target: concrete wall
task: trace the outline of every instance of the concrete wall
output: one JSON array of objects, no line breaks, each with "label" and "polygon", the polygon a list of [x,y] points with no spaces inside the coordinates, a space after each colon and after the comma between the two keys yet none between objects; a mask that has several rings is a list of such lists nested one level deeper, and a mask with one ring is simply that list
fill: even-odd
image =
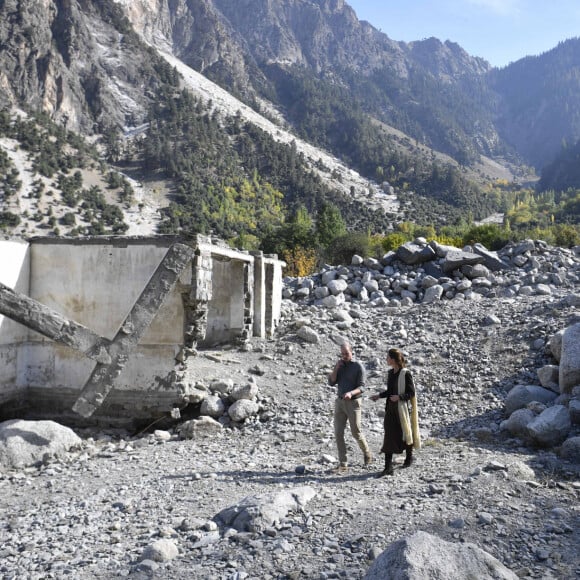
[{"label": "concrete wall", "polygon": [[[0,314],[0,404],[18,398],[26,386],[18,381],[18,368],[19,346],[27,341],[29,334],[28,328]],[[0,240],[0,282],[22,294],[28,294],[29,290],[30,262],[30,251],[28,242]]]},{"label": "concrete wall", "polygon": [[206,337],[202,344],[204,346],[212,346],[231,342],[242,333],[244,325],[244,267],[247,262],[229,260],[223,261],[218,258],[213,258],[212,275],[212,298],[208,305],[208,315]]},{"label": "concrete wall", "polygon": [[[55,310],[67,318],[84,325],[103,337],[112,340],[166,253],[169,245],[167,241],[159,245],[151,243],[128,244],[124,243],[65,243],[48,240],[32,244],[31,255],[30,297]],[[180,293],[174,291],[168,297],[132,355],[117,381],[116,388],[132,390],[138,381],[146,391],[152,387],[150,377],[167,375],[175,366],[174,358],[183,342],[183,327],[184,311]],[[33,387],[49,389],[80,389],[88,379],[95,364],[81,354],[32,332],[29,344],[19,362],[19,381]],[[188,284],[192,273],[190,269],[182,278],[184,284]]]},{"label": "concrete wall", "polygon": [[[201,346],[213,346],[271,333],[280,315],[282,264],[277,259],[259,260],[263,270],[257,283],[254,274],[254,257],[198,237],[186,244],[198,248],[198,253],[207,256],[201,271],[190,261],[125,364],[105,402],[96,414],[112,416],[151,416],[155,412],[164,411],[183,400],[183,385],[179,385],[178,374],[184,345],[194,336]],[[27,243],[0,242],[0,282],[109,340],[114,338],[131,310],[176,238],[162,236],[153,238],[102,237],[77,239],[37,238]],[[0,417],[3,404],[26,393],[29,407],[46,412],[65,412],[71,408],[97,364],[80,352],[0,315]],[[254,322],[254,307],[262,302],[259,325]],[[201,314],[204,322],[192,331],[191,321]],[[268,285],[279,280],[280,284],[274,291]]]}]

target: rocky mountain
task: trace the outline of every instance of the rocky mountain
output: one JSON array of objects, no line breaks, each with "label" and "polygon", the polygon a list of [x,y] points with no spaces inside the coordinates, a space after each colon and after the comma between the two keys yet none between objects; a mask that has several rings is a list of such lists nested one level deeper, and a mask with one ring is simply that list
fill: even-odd
[{"label": "rocky mountain", "polygon": [[498,116],[496,125],[501,136],[516,149],[527,162],[539,168],[543,168],[555,158],[563,145],[573,146],[579,140],[580,130],[580,113],[578,106],[580,59],[580,37],[561,42],[557,47],[539,56],[527,57],[503,69],[491,71],[489,75],[490,86],[502,97],[498,105]]},{"label": "rocky mountain", "polygon": [[[571,143],[580,136],[574,124],[580,110],[576,89],[578,44],[570,41],[537,58],[496,72],[482,59],[469,56],[460,46],[433,38],[411,43],[397,42],[359,19],[347,3],[339,0],[243,0],[134,0],[19,2],[8,0],[0,4],[0,105],[15,110],[42,111],[50,120],[102,146],[108,162],[120,161],[118,138],[124,139],[123,163],[116,168],[126,173],[140,155],[139,175],[150,169],[143,153],[153,142],[133,152],[133,136],[149,139],[148,121],[171,110],[180,87],[202,98],[223,120],[235,114],[266,131],[273,140],[287,144],[294,142],[307,163],[299,171],[314,171],[330,190],[318,193],[309,206],[316,208],[325,197],[353,215],[364,212],[364,219],[384,230],[393,219],[405,217],[386,197],[410,190],[404,202],[408,212],[427,223],[446,223],[470,212],[478,219],[500,210],[496,195],[486,196],[467,180],[486,183],[498,177],[507,181],[524,181],[530,176],[523,163],[541,167],[563,137]],[[182,190],[187,168],[179,167],[171,174],[157,166],[144,182],[166,181],[160,191]],[[303,200],[309,185],[295,198],[296,181],[280,185],[287,208]],[[546,66],[551,72],[550,82],[531,92],[524,87]],[[270,159],[249,171],[275,171]],[[391,214],[377,219],[368,213],[387,209]],[[171,203],[169,195],[160,195],[162,206]],[[519,94],[527,95],[527,105],[523,108]],[[269,182],[277,182],[275,176],[264,173]],[[241,159],[239,173],[249,162]],[[423,215],[422,207],[435,212]],[[206,191],[214,186],[205,180]]]},{"label": "rocky mountain", "polygon": [[[42,109],[74,129],[92,130],[92,123],[139,124],[152,92],[160,88],[163,64],[154,55],[156,49],[169,50],[184,63],[246,99],[266,97],[279,104],[281,97],[276,95],[277,70],[305,71],[325,81],[344,85],[371,114],[429,146],[457,156],[463,151],[465,161],[478,154],[502,155],[509,151],[541,166],[542,156],[532,151],[541,135],[528,132],[538,114],[544,116],[539,106],[553,84],[568,83],[566,110],[571,119],[579,108],[573,93],[578,56],[577,43],[568,42],[547,54],[495,71],[482,59],[469,56],[460,46],[433,38],[411,43],[396,42],[364,21],[360,22],[348,4],[342,1],[220,0],[153,0],[89,2],[32,2],[23,7],[17,2],[3,2],[0,38],[5,48],[0,56],[2,102],[25,103]],[[550,72],[531,95],[522,79],[531,79],[543,70]],[[529,108],[521,109],[513,100],[518,91],[528,96]],[[517,119],[521,114],[528,117],[527,134]],[[573,126],[565,138],[579,137]],[[555,151],[552,147],[541,151],[544,156]],[[552,97],[555,105],[559,100],[558,89]]]}]

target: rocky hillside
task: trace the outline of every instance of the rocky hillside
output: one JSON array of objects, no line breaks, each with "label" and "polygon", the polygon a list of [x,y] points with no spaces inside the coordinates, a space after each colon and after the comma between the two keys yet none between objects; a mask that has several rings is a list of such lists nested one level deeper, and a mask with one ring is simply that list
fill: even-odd
[{"label": "rocky hillside", "polygon": [[[297,205],[304,204],[314,216],[324,201],[338,205],[350,228],[387,232],[395,222],[413,218],[422,225],[457,223],[469,215],[480,221],[507,209],[519,186],[535,176],[522,162],[522,142],[530,159],[534,142],[551,143],[575,139],[576,100],[574,91],[577,44],[570,42],[515,70],[519,89],[512,82],[509,68],[496,75],[483,60],[471,57],[455,44],[432,39],[408,44],[394,41],[365,22],[360,22],[346,2],[194,0],[167,3],[156,0],[85,2],[35,1],[27,4],[8,1],[0,5],[0,103],[14,118],[31,108],[98,147],[100,175],[86,175],[87,182],[98,186],[113,168],[134,179],[135,196],[120,191],[125,222],[100,227],[88,212],[71,212],[59,194],[64,175],[56,176],[50,184],[53,200],[36,204],[42,193],[34,185],[54,176],[41,173],[41,163],[16,151],[37,147],[26,134],[1,135],[0,164],[10,184],[0,183],[0,198],[8,216],[0,215],[0,228],[13,223],[18,215],[27,226],[8,233],[96,234],[128,228],[130,232],[149,233],[165,218],[164,229],[212,229],[226,238],[254,233],[235,227],[219,228],[220,205],[233,186],[241,199],[241,184],[257,175],[283,193],[282,219],[288,219]],[[219,145],[228,148],[228,177],[212,158],[207,168],[192,153],[196,145],[178,136],[191,134],[190,120],[175,128],[161,144],[150,123],[162,129],[184,90],[201,98],[223,130]],[[514,139],[510,127],[524,127],[518,118],[523,88],[548,61],[559,88],[548,100],[539,88],[527,99],[526,118],[534,126],[559,128],[549,139],[523,132]],[[61,157],[69,157],[58,170],[90,172],[94,167],[72,166],[74,156],[59,143]],[[299,155],[299,167],[280,167],[279,158]],[[210,208],[199,224],[191,210],[201,206]],[[116,201],[118,190],[103,193],[109,206]],[[507,191],[488,187],[494,179],[501,179]],[[22,191],[9,199],[19,181]],[[173,201],[180,207],[164,212]],[[157,158],[162,145],[164,164]],[[178,125],[179,113],[170,122]],[[290,172],[293,180],[282,183]]]},{"label": "rocky hillside", "polygon": [[[138,126],[156,94],[161,92],[171,76],[158,51],[169,52],[192,69],[219,83],[225,89],[257,107],[262,98],[281,106],[279,79],[280,70],[294,76],[306,73],[324,82],[338,83],[377,120],[406,133],[409,137],[439,152],[465,156],[460,161],[476,162],[479,154],[500,158],[524,152],[517,148],[526,141],[524,134],[512,135],[517,119],[512,96],[517,93],[517,86],[534,75],[534,66],[507,68],[492,78],[492,69],[483,59],[471,57],[458,45],[433,39],[410,43],[396,42],[364,21],[360,22],[348,3],[323,0],[308,2],[205,0],[165,2],[154,0],[88,2],[34,1],[23,6],[11,0],[0,6],[0,38],[5,49],[0,56],[0,102],[5,105],[24,104],[44,111],[69,128],[91,133],[109,126]],[[572,98],[576,48],[569,44],[537,60],[537,67],[549,66],[555,81],[566,79],[566,107],[561,106],[555,94],[551,100],[558,111],[569,111],[571,121],[579,104]],[[527,110],[548,120],[550,112],[533,106],[544,100],[544,92],[536,90]],[[538,140],[538,135],[529,134],[525,154]],[[573,140],[574,134],[561,135]]]},{"label": "rocky hillside", "polygon": [[[9,579],[29,575],[86,578],[157,577],[213,579],[271,579],[385,578],[386,570],[417,571],[418,577],[463,577],[465,570],[478,570],[478,578],[564,579],[579,575],[580,525],[578,507],[580,488],[578,387],[556,395],[540,370],[558,364],[553,348],[560,331],[579,326],[580,256],[533,242],[499,256],[508,270],[487,274],[489,285],[469,283],[468,267],[450,272],[451,294],[429,304],[418,290],[402,296],[406,282],[426,280],[424,265],[408,264],[412,252],[402,252],[387,265],[360,262],[327,268],[316,277],[287,281],[282,321],[273,340],[248,344],[243,350],[201,351],[184,373],[199,395],[180,419],[165,417],[137,433],[78,430],[76,435],[33,422],[0,424],[0,505],[6,516],[0,528],[1,574]],[[331,418],[335,391],[326,382],[343,339],[349,339],[368,372],[368,395],[384,386],[386,349],[396,345],[405,351],[417,384],[423,444],[411,469],[402,469],[399,457],[393,478],[381,478],[382,404],[364,397],[363,427],[376,458],[370,468],[363,468],[361,453],[347,433],[350,472],[339,475],[331,473],[337,459]],[[321,290],[340,280],[381,283],[389,304],[380,304],[344,288],[340,306],[324,305]],[[552,409],[567,408],[569,425],[554,441],[540,445],[529,437]],[[521,385],[552,393],[552,401],[521,398],[516,412],[513,394]],[[47,448],[29,445],[21,435],[61,440],[61,445]],[[528,414],[528,429],[515,430],[512,416]],[[402,282],[388,285],[399,298],[388,298],[386,280]],[[443,267],[446,257],[434,257],[435,265]],[[410,555],[402,549],[408,544],[415,546]]]}]

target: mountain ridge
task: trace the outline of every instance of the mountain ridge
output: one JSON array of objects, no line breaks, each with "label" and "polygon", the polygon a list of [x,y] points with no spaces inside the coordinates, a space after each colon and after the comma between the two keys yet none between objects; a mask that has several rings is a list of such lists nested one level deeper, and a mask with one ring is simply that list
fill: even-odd
[{"label": "mountain ridge", "polygon": [[[432,38],[408,43],[395,41],[365,22],[360,22],[347,2],[338,1],[306,1],[250,0],[235,3],[228,0],[147,0],[92,3],[55,1],[48,3],[33,2],[25,7],[9,1],[1,8],[0,38],[7,48],[0,60],[0,102],[11,107],[26,102],[49,113],[58,124],[105,144],[121,127],[128,135],[134,127],[145,127],[155,100],[172,98],[180,84],[194,90],[196,83],[179,81],[177,70],[199,72],[245,104],[232,107],[280,141],[299,144],[300,153],[308,152],[309,167],[320,174],[327,185],[347,199],[386,211],[385,223],[404,217],[395,210],[400,190],[409,186],[408,176],[421,173],[426,184],[411,181],[411,186],[429,194],[429,170],[434,161],[472,180],[487,184],[495,179],[525,183],[531,175],[509,142],[494,128],[493,114],[506,115],[507,104],[485,84],[487,75],[495,74],[496,86],[507,84],[505,69],[496,71],[480,57],[471,57],[457,44]],[[313,129],[297,107],[293,111],[275,97],[283,75],[301,90],[315,78],[323,97],[330,86],[340,87],[343,94],[351,96],[357,124],[365,114],[371,123],[354,129],[380,128],[378,149],[388,147],[394,152],[389,159],[358,159],[337,140],[327,139],[327,152],[312,148]],[[398,178],[385,180],[383,163],[394,157],[403,161]],[[559,50],[575,53],[576,44],[566,42],[540,59],[556,59]],[[347,124],[337,116],[334,130],[348,132]],[[471,114],[451,116],[454,104]],[[260,23],[255,15],[259,13],[265,16]],[[489,104],[484,116],[477,116]]]}]

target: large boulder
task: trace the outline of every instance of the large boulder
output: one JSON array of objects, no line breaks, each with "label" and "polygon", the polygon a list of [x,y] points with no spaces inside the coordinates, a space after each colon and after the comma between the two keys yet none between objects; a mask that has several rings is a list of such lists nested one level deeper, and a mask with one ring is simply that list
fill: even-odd
[{"label": "large boulder", "polygon": [[316,495],[316,491],[310,486],[305,486],[253,496],[247,496],[237,504],[226,508],[217,514],[214,519],[222,525],[233,528],[242,532],[261,532],[267,528],[275,527],[291,511],[297,511],[304,508],[309,501]]},{"label": "large boulder", "polygon": [[436,302],[440,300],[443,293],[443,287],[437,284],[427,288],[425,292],[424,297],[422,302],[425,304],[430,304],[428,303]]},{"label": "large boulder", "polygon": [[574,425],[580,425],[580,399],[572,399],[569,403],[568,407],[570,414],[571,420]]},{"label": "large boulder", "polygon": [[330,292],[333,296],[337,296],[342,293],[347,289],[348,285],[346,281],[342,279],[335,279],[328,282],[327,286]]},{"label": "large boulder", "polygon": [[552,336],[548,344],[550,351],[556,360],[556,361],[560,362],[561,357],[562,341],[563,336],[564,332],[564,329],[561,329]]},{"label": "large boulder", "polygon": [[445,274],[461,268],[464,266],[478,264],[483,262],[483,257],[477,254],[460,250],[457,250],[448,252],[442,263],[442,269]]},{"label": "large boulder", "polygon": [[489,270],[496,271],[511,269],[514,267],[510,264],[505,262],[500,258],[496,252],[490,251],[486,249],[481,243],[476,243],[472,246],[473,252],[483,257],[484,260],[483,263]]},{"label": "large boulder", "polygon": [[228,414],[233,421],[240,422],[258,414],[260,408],[257,402],[245,399],[239,399],[228,408]]},{"label": "large boulder", "polygon": [[81,445],[82,441],[71,429],[49,420],[35,421],[15,420],[4,421],[0,426],[0,465],[9,468],[20,468],[39,464],[48,459],[64,456],[71,448]]},{"label": "large boulder", "polygon": [[216,419],[222,416],[226,408],[225,404],[221,398],[214,395],[209,396],[202,402],[199,414],[212,417]]},{"label": "large boulder", "polygon": [[580,323],[576,323],[566,328],[562,336],[561,355],[559,369],[559,381],[561,393],[570,393],[575,385],[580,385]]},{"label": "large boulder", "polygon": [[205,439],[213,437],[218,433],[222,431],[223,427],[221,423],[208,416],[203,416],[198,419],[189,420],[181,424],[177,429],[180,436],[185,439],[197,439],[195,438]]},{"label": "large boulder", "polygon": [[235,386],[232,390],[231,394],[231,398],[236,401],[244,399],[254,401],[258,395],[259,390],[258,385],[254,382],[249,382],[242,385]]},{"label": "large boulder", "polygon": [[[314,344],[318,343],[320,339],[318,333],[313,329],[308,326],[302,326],[297,333],[297,337],[305,342],[309,343]],[[334,298],[333,296],[328,298]]]},{"label": "large boulder", "polygon": [[541,403],[548,404],[552,403],[557,397],[556,393],[540,386],[532,385],[515,385],[510,391],[507,396],[505,404],[505,409],[506,415],[510,415],[515,411],[524,407],[533,401],[537,401]]},{"label": "large boulder", "polygon": [[178,548],[174,541],[167,539],[159,539],[146,547],[143,552],[141,560],[150,560],[156,562],[166,562],[176,558],[179,554]]},{"label": "large boulder", "polygon": [[535,415],[532,410],[526,408],[522,408],[513,412],[509,417],[509,418],[501,422],[500,426],[501,430],[505,430],[511,434],[520,437],[527,437],[527,427],[535,417]]},{"label": "large boulder", "polygon": [[527,425],[527,431],[530,438],[539,445],[549,447],[557,445],[563,442],[567,437],[572,425],[570,415],[568,408],[563,405],[555,405],[546,409],[532,421]]},{"label": "large boulder", "polygon": [[396,250],[396,257],[407,265],[414,265],[430,261],[436,258],[436,254],[434,250],[431,246],[425,246],[412,242],[406,242]]},{"label": "large boulder", "polygon": [[424,580],[429,579],[462,580],[469,578],[480,580],[516,580],[517,576],[490,554],[471,543],[451,543],[423,531],[419,531],[392,544],[375,560],[365,575],[363,580]]},{"label": "large boulder", "polygon": [[562,458],[566,459],[572,462],[580,464],[580,436],[568,438],[562,445],[561,448],[561,453]]},{"label": "large boulder", "polygon": [[538,377],[541,385],[545,388],[549,389],[559,394],[560,393],[559,380],[559,367],[556,365],[546,365],[537,370]]}]

